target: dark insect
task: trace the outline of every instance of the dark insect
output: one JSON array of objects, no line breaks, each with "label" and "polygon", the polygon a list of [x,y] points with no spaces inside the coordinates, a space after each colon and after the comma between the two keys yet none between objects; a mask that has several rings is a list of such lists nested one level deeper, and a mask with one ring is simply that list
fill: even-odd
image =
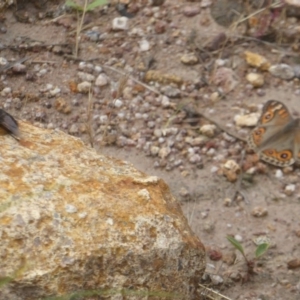
[{"label": "dark insect", "polygon": [[18,124],[16,120],[8,113],[2,109],[0,109],[0,125],[6,129],[7,131],[16,136],[18,136],[19,131],[18,128]]}]

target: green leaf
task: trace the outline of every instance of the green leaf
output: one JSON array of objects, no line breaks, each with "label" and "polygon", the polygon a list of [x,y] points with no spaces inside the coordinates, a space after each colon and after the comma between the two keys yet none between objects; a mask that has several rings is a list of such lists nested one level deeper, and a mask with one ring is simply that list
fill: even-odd
[{"label": "green leaf", "polygon": [[256,250],[255,253],[256,258],[260,257],[261,256],[266,252],[269,247],[269,244],[267,243],[263,243],[259,245]]},{"label": "green leaf", "polygon": [[86,10],[89,11],[94,9],[100,6],[102,6],[106,4],[107,2],[107,0],[96,0],[88,5]]},{"label": "green leaf", "polygon": [[242,253],[244,257],[244,251],[243,247],[237,240],[230,236],[227,236],[227,240],[238,250],[241,252],[241,255]]},{"label": "green leaf", "polygon": [[83,9],[83,8],[71,0],[67,0],[65,4],[65,5],[74,9],[78,11],[82,11]]}]

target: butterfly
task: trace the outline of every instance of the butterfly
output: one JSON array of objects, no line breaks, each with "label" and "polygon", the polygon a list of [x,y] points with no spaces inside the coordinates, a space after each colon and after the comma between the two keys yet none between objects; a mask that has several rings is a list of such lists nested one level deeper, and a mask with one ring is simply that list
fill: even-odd
[{"label": "butterfly", "polygon": [[0,109],[0,123],[1,127],[5,128],[8,132],[16,136],[18,136],[19,132],[18,127],[18,122],[8,113],[2,109]]},{"label": "butterfly", "polygon": [[248,140],[248,145],[256,152],[262,160],[275,166],[284,167],[294,164],[296,162],[300,162],[300,118],[293,118],[285,104],[279,101],[273,100],[269,100],[264,105],[257,126],[250,134]]}]

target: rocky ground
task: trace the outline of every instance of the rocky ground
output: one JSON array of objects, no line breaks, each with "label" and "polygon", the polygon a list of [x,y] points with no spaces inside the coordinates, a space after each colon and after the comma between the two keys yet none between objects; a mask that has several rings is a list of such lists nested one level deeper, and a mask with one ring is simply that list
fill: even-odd
[{"label": "rocky ground", "polygon": [[[100,152],[130,161],[140,170],[163,178],[180,201],[191,226],[207,248],[207,274],[198,281],[208,288],[203,288],[203,299],[299,299],[300,289],[299,272],[300,260],[299,183],[299,169],[293,166],[282,169],[262,163],[244,142],[257,121],[263,104],[270,99],[282,101],[288,106],[294,117],[299,116],[300,73],[298,40],[300,24],[298,8],[280,6],[274,0],[268,8],[254,0],[251,7],[245,7],[242,1],[150,1],[138,0],[114,2],[86,13],[81,32],[77,35],[82,12],[68,9],[63,1],[45,1],[42,6],[38,1],[21,1],[1,14],[0,72],[0,106],[15,117],[45,128],[58,129],[81,138]],[[270,248],[255,264],[252,275],[243,258],[226,239],[227,235],[234,236],[244,247],[248,260],[253,261],[256,246],[261,240],[269,242]],[[223,298],[207,289],[212,288],[223,294]],[[76,56],[76,37],[79,42]]]}]

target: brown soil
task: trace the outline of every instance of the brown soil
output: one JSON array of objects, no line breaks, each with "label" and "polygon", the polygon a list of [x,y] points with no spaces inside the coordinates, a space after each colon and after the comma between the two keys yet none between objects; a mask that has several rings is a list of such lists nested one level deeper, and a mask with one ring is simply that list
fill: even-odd
[{"label": "brown soil", "polygon": [[[142,72],[138,70],[139,63],[153,57],[155,61],[151,68],[184,78],[185,82],[197,82],[202,77],[209,81],[213,70],[213,63],[218,58],[238,58],[238,63],[235,69],[239,82],[235,89],[218,101],[212,102],[209,96],[219,88],[209,83],[191,91],[181,91],[182,98],[170,99],[174,103],[190,102],[202,112],[207,113],[212,109],[210,117],[223,125],[232,124],[232,129],[239,133],[233,124],[234,116],[247,107],[259,105],[272,98],[285,102],[293,113],[299,108],[298,81],[281,81],[267,74],[261,95],[247,86],[245,75],[249,68],[244,62],[242,54],[246,49],[262,54],[275,64],[280,61],[295,65],[295,59],[270,51],[278,48],[276,44],[269,44],[246,40],[228,45],[223,51],[214,51],[199,64],[188,66],[181,63],[180,58],[183,54],[195,51],[219,33],[227,30],[217,25],[210,16],[209,8],[202,8],[200,13],[193,17],[187,17],[182,14],[182,9],[187,6],[199,6],[199,2],[167,1],[161,6],[154,8],[142,0],[133,2],[130,9],[137,14],[129,20],[129,30],[115,32],[111,29],[112,19],[120,16],[113,4],[104,10],[98,9],[86,16],[85,26],[91,28],[96,25],[102,34],[106,34],[106,38],[95,43],[83,35],[80,45],[79,61],[70,59],[68,52],[74,44],[74,35],[69,33],[77,27],[76,13],[70,13],[53,21],[58,15],[45,16],[46,11],[58,12],[61,3],[49,2],[42,9],[30,2],[19,8],[19,12],[25,13],[25,18],[16,18],[15,8],[2,13],[3,25],[8,31],[1,34],[1,44],[6,46],[1,50],[1,56],[9,60],[31,57],[25,64],[27,68],[27,74],[17,74],[11,69],[3,71],[0,84],[2,89],[7,86],[12,88],[12,94],[1,95],[0,106],[16,118],[26,120],[40,126],[57,128],[68,132],[74,122],[85,127],[88,117],[88,95],[70,92],[70,85],[78,82],[78,62],[97,57],[91,64],[103,66],[107,63],[125,73],[124,64],[133,68],[132,77],[142,81]],[[287,263],[293,259],[300,259],[299,184],[299,168],[288,168],[280,179],[274,176],[277,168],[267,165],[262,167],[263,173],[253,175],[253,182],[239,186],[235,183],[231,183],[223,176],[211,171],[212,167],[220,167],[221,163],[203,154],[201,163],[196,166],[183,157],[182,167],[167,171],[163,168],[155,167],[159,158],[146,155],[143,150],[132,147],[120,147],[117,142],[119,132],[115,116],[118,111],[113,105],[118,83],[125,80],[123,76],[112,70],[102,68],[110,79],[110,86],[94,92],[92,116],[103,113],[108,115],[107,131],[97,133],[96,126],[92,125],[95,134],[93,139],[96,149],[105,154],[130,161],[139,169],[149,174],[161,177],[168,183],[172,192],[182,203],[182,208],[192,228],[206,246],[209,254],[207,271],[210,275],[198,280],[208,287],[219,291],[231,299],[300,299],[299,268],[289,269]],[[234,248],[226,239],[227,235],[240,236],[248,258],[252,260],[256,247],[253,240],[259,236],[267,236],[271,245],[265,255],[255,263],[255,274],[246,275],[243,257],[237,252],[238,260],[232,265],[225,262],[226,258],[233,256]],[[217,144],[216,153],[222,152],[224,148],[237,149],[232,158],[240,163],[241,149],[248,149],[244,142],[235,140],[222,147],[223,133],[219,132],[211,141]],[[153,46],[149,51],[140,52],[138,43],[142,38],[137,35],[128,35],[128,31],[135,27],[144,29],[145,37]],[[171,107],[164,109],[157,107],[157,116],[163,119],[163,126],[168,127],[168,123],[177,112]],[[71,108],[71,113],[65,114],[57,111],[54,102],[61,96]],[[52,97],[39,91],[49,83],[62,89],[59,95]],[[150,18],[162,21],[166,29],[162,34],[151,31],[147,32],[146,27],[156,27]],[[267,216],[258,218],[252,216],[252,209],[258,206],[267,209]],[[133,118],[127,121],[127,128],[135,127],[139,130],[146,124]],[[198,134],[194,124],[181,123],[173,126]],[[296,189],[292,196],[286,196],[282,190],[289,183],[296,183]],[[47,69],[47,73],[42,77],[28,75],[37,73],[37,66]],[[145,96],[157,97],[152,92],[139,86],[143,100]],[[91,139],[83,129],[76,135],[88,143]],[[53,52],[54,44],[64,44],[59,55]],[[203,299],[223,299],[204,291]],[[223,260],[212,261],[213,254],[223,256]],[[236,188],[244,197],[234,198]],[[32,40],[44,43],[32,48]],[[223,201],[227,198],[232,200],[227,207]],[[207,122],[200,118],[197,127]],[[217,279],[212,274],[219,276],[220,282],[215,285]],[[30,17],[37,19],[31,23]],[[300,22],[296,19],[295,27]],[[39,12],[42,19],[37,18]]]}]

